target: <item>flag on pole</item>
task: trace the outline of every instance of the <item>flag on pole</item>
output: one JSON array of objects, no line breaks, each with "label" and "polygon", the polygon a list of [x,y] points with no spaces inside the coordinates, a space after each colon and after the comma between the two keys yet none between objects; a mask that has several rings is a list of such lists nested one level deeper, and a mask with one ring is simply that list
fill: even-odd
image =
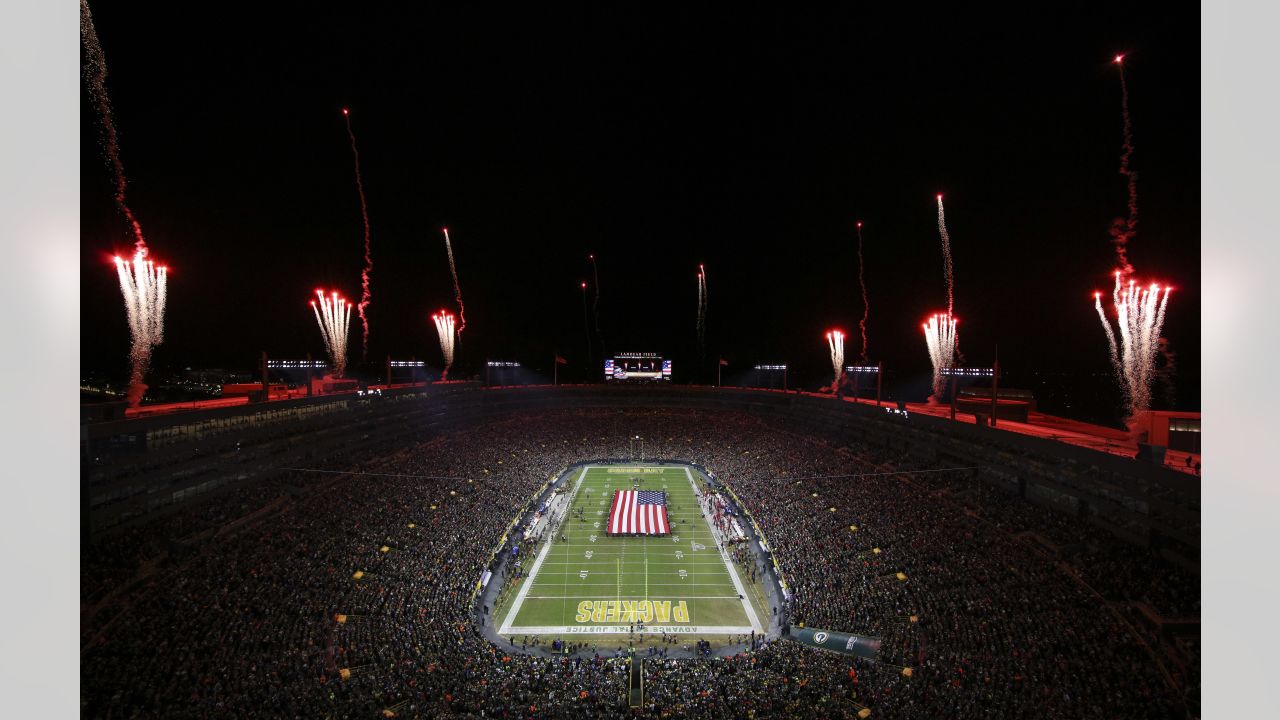
[{"label": "flag on pole", "polygon": [[719,359],[719,365],[722,366],[726,366],[729,364],[727,360],[723,359]]},{"label": "flag on pole", "polygon": [[567,360],[559,355],[555,355],[555,360],[556,364],[567,365]]},{"label": "flag on pole", "polygon": [[606,529],[607,534],[636,535],[664,535],[670,532],[666,503],[666,493],[662,491],[636,490],[621,490],[615,492]]}]

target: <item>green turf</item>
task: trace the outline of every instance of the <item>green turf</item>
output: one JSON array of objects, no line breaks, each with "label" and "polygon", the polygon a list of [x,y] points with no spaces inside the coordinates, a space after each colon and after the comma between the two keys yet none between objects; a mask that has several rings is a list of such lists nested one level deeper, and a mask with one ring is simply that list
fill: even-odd
[{"label": "green turf", "polygon": [[[569,514],[547,551],[525,560],[525,571],[533,573],[499,611],[499,631],[505,634],[613,633],[630,631],[631,618],[594,614],[584,619],[579,617],[581,601],[650,602],[649,632],[683,632],[705,634],[750,632],[752,623],[696,500],[692,480],[700,483],[700,477],[683,467],[630,466],[626,467],[592,467],[573,471],[564,481],[575,495]],[[639,489],[667,491],[671,535],[656,537],[608,537],[604,531],[614,491],[635,488],[631,478],[640,478]],[[743,581],[744,594],[753,600],[754,590]],[[678,615],[681,601],[687,610],[687,619]],[[623,615],[629,606],[624,604],[616,611]],[[579,508],[585,519],[577,519]],[[755,604],[757,618],[763,617]]]}]

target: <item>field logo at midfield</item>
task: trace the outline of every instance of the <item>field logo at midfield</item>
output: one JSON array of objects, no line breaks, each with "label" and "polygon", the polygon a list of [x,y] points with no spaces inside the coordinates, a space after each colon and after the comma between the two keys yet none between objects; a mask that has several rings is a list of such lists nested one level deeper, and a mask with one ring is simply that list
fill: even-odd
[{"label": "field logo at midfield", "polygon": [[678,601],[673,605],[672,601],[593,600],[583,600],[578,605],[575,621],[579,623],[619,623],[626,624],[638,622],[651,623],[665,623],[670,622],[689,623],[689,612],[685,601]]}]

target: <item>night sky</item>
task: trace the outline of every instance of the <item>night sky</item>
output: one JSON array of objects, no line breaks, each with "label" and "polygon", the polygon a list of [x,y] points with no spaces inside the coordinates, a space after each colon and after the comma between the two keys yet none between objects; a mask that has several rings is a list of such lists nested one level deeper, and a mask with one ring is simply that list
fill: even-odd
[{"label": "night sky", "polygon": [[[779,9],[704,17],[638,7],[628,14],[558,13],[545,7],[469,13],[348,4],[332,9],[172,5],[162,12],[120,2],[93,6],[135,211],[154,254],[171,265],[166,337],[152,366],[251,369],[260,351],[291,358],[324,350],[307,300],[319,285],[359,298],[363,231],[342,107],[352,108],[372,226],[371,358],[416,356],[440,364],[431,311],[454,305],[440,226],[449,226],[468,314],[457,368],[476,373],[486,357],[512,358],[548,371],[555,350],[570,360],[565,376],[582,376],[586,352],[579,281],[590,279],[589,251],[600,259],[601,323],[607,351],[656,351],[674,359],[678,381],[696,380],[696,264],[705,262],[709,277],[708,358],[700,377],[713,380],[717,356],[738,372],[757,361],[792,363],[798,378],[816,387],[830,371],[823,331],[837,325],[848,333],[847,359],[857,359],[860,312],[854,221],[863,220],[871,308],[868,350],[905,386],[926,378],[930,367],[919,323],[947,302],[934,196],[943,192],[953,250],[961,348],[971,365],[990,365],[995,344],[1009,373],[1107,371],[1106,342],[1092,305],[1093,290],[1109,290],[1114,261],[1107,227],[1125,211],[1119,79],[1111,57],[1124,51],[1134,124],[1140,215],[1130,254],[1139,278],[1176,284],[1165,331],[1177,355],[1176,406],[1199,408],[1199,25],[1195,7],[1176,15],[1165,5],[1096,4],[1001,12],[969,4],[944,17],[915,6],[901,14],[803,15]],[[82,92],[82,367],[125,379],[129,334],[110,255],[131,249],[127,226],[113,207],[94,105]],[[1091,389],[1119,404],[1119,389],[1104,376]],[[351,353],[358,363],[360,331],[353,312]]]}]

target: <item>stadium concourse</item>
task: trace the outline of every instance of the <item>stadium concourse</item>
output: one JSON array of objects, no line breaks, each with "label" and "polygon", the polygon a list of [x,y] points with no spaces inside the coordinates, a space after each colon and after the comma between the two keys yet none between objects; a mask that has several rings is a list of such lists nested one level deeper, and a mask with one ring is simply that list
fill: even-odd
[{"label": "stadium concourse", "polygon": [[[737,411],[595,408],[521,412],[409,442],[368,445],[315,457],[307,471],[289,470],[230,487],[206,500],[102,535],[85,547],[82,562],[82,710],[87,718],[607,717],[628,713],[625,647],[577,643],[553,652],[518,637],[492,642],[484,637],[468,601],[502,534],[517,512],[552,474],[577,461],[629,455],[628,434],[646,437],[646,459],[698,463],[732,487],[764,533],[793,593],[790,622],[884,638],[878,663],[820,651],[783,638],[728,657],[684,657],[685,646],[645,661],[643,717],[797,717],[983,718],[1186,718],[1199,693],[1197,641],[1183,637],[1175,646],[1145,628],[1137,612],[1172,618],[1199,617],[1198,577],[1077,521],[974,481],[970,472],[902,473],[943,468],[889,450],[833,445],[769,417]],[[361,431],[375,436],[383,428],[365,422]]]}]

